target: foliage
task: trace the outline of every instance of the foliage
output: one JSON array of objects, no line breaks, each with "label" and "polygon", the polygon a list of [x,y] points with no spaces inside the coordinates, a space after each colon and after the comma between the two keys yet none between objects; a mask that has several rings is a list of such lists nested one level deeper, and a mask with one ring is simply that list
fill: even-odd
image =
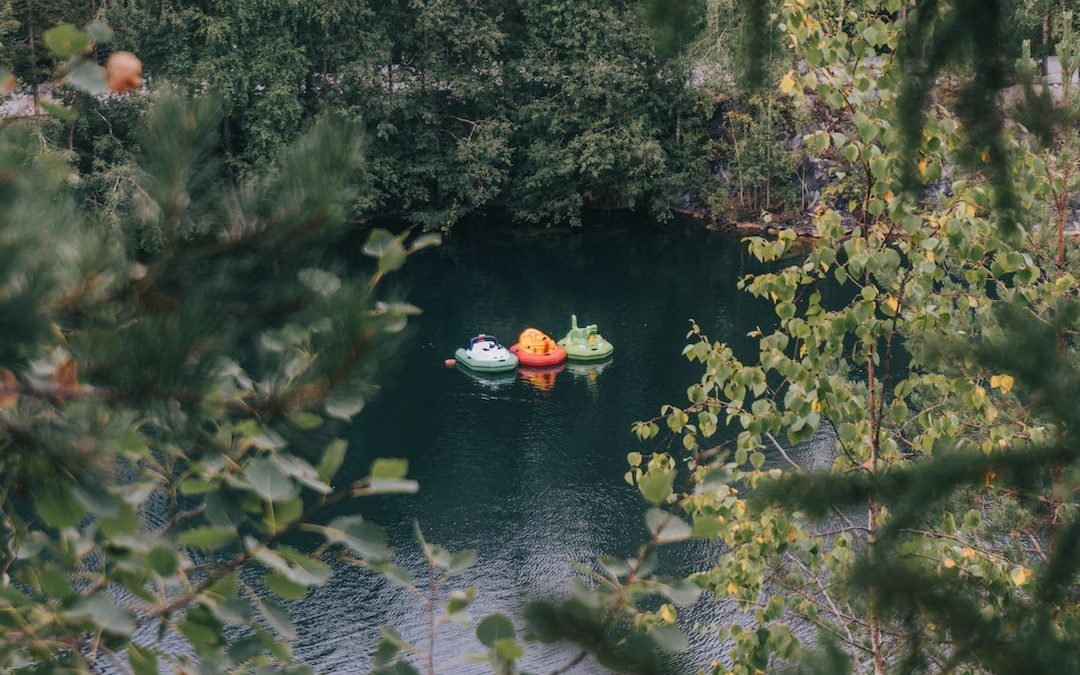
[{"label": "foliage", "polygon": [[[0,309],[6,328],[0,354],[4,547],[0,655],[5,670],[90,669],[125,658],[134,672],[155,672],[162,655],[152,633],[181,635],[205,667],[225,669],[245,663],[294,669],[286,642],[295,632],[278,599],[296,599],[331,575],[330,556],[382,566],[390,557],[383,532],[357,515],[320,523],[317,516],[326,506],[357,496],[414,491],[403,462],[370,458],[370,474],[349,484],[334,483],[346,451],[333,422],[357,415],[371,389],[376,363],[416,308],[376,299],[379,278],[398,269],[407,256],[435,241],[373,230],[364,251],[378,260],[369,281],[340,275],[323,251],[345,233],[349,178],[359,150],[347,128],[323,121],[291,147],[275,172],[230,188],[208,156],[218,127],[215,108],[207,100],[192,106],[166,96],[155,104],[143,129],[135,186],[141,208],[121,220],[123,232],[111,233],[86,220],[64,188],[68,172],[52,156],[38,154],[30,132],[11,125],[2,129],[3,292]],[[284,541],[301,530],[318,533],[326,542],[311,555]],[[250,626],[230,640],[222,634],[225,625]]]},{"label": "foliage", "polygon": [[657,57],[643,13],[632,4],[604,0],[552,3],[529,0],[468,2],[241,2],[194,5],[126,0],[110,4],[107,15],[117,34],[117,46],[139,53],[153,77],[178,83],[194,92],[209,87],[223,97],[223,141],[228,167],[241,174],[262,168],[322,110],[332,109],[364,123],[370,162],[354,180],[362,187],[354,207],[360,214],[401,216],[428,229],[447,228],[470,213],[490,206],[506,206],[517,220],[532,223],[578,223],[586,208],[641,208],[665,214],[671,175],[679,171],[668,148],[676,134],[676,117],[685,104],[683,81],[685,64],[677,56]]},{"label": "foliage", "polygon": [[744,107],[733,106],[724,113],[723,137],[715,145],[729,167],[732,185],[728,189],[737,199],[743,213],[755,217],[764,212],[783,212],[799,206],[794,175],[802,159],[800,152],[785,146],[797,125],[786,99],[766,98],[751,96]]},{"label": "foliage", "polygon": [[66,24],[82,25],[91,21],[94,13],[94,3],[85,1],[45,0],[6,0],[0,3],[0,61],[0,81],[3,80],[7,67],[20,80],[36,86],[53,78],[55,69],[69,55],[56,53],[45,34],[47,30]]},{"label": "foliage", "polygon": [[[692,326],[685,355],[703,369],[683,405],[664,405],[658,417],[633,426],[643,442],[670,433],[653,452],[630,452],[628,477],[649,504],[652,538],[641,553],[692,538],[717,543],[712,560],[679,581],[744,610],[739,621],[705,628],[718,635],[725,655],[712,664],[713,672],[753,673],[799,664],[812,668],[881,672],[1075,670],[1077,513],[1080,464],[1075,452],[1077,295],[1080,260],[1064,246],[1064,197],[1079,190],[1074,131],[1048,147],[1021,127],[997,139],[1007,168],[990,182],[994,148],[981,146],[980,172],[946,179],[944,169],[970,163],[972,132],[943,104],[921,110],[914,159],[904,100],[907,60],[892,55],[912,34],[875,7],[838,17],[825,11],[829,3],[795,0],[778,4],[777,24],[800,64],[781,79],[779,90],[800,103],[817,100],[832,110],[825,127],[805,137],[808,151],[838,163],[860,188],[851,229],[835,209],[822,205],[814,216],[820,237],[808,255],[783,263],[796,237],[787,230],[775,240],[748,238],[749,253],[779,269],[745,278],[740,286],[775,307],[777,328],[756,330],[758,353],[741,355]],[[584,592],[618,619],[641,627],[677,618],[674,611],[641,602],[654,578],[607,567]],[[824,473],[799,465],[781,442],[827,444],[834,448],[833,467]],[[1002,189],[1015,196],[1017,230],[999,228]],[[826,650],[817,655],[797,638],[817,627]],[[919,188],[907,191],[911,163]]]},{"label": "foliage", "polygon": [[[133,162],[112,188],[135,193],[106,217],[88,218],[65,188],[73,177],[57,152],[40,149],[40,127],[0,126],[0,257],[4,264],[0,310],[7,329],[0,347],[0,515],[4,534],[0,559],[0,661],[5,671],[156,672],[167,665],[216,672],[244,669],[307,672],[292,656],[288,643],[297,636],[286,606],[331,577],[335,566],[360,565],[419,596],[430,616],[427,648],[416,648],[388,627],[374,657],[375,673],[434,672],[438,629],[448,620],[467,625],[476,587],[446,592],[447,581],[474,563],[475,551],[450,552],[415,532],[430,571],[425,590],[395,561],[384,531],[357,513],[326,519],[329,508],[352,498],[416,492],[406,460],[368,457],[368,475],[348,482],[338,475],[349,451],[340,426],[361,412],[374,387],[379,364],[417,308],[376,298],[380,283],[420,250],[439,244],[440,236],[371,230],[361,251],[373,261],[367,278],[342,268],[326,251],[346,239],[352,194],[348,186],[361,157],[358,135],[345,123],[324,118],[288,148],[272,170],[236,185],[224,180],[214,155],[221,112],[212,97],[193,100],[161,93],[141,123]],[[513,674],[523,653],[509,619],[495,614],[477,622],[478,655],[497,673]],[[307,553],[296,546],[301,532],[322,539]],[[80,60],[84,52],[56,43],[57,55]],[[91,140],[105,130],[80,123],[80,136]],[[72,28],[65,39],[91,41],[90,35]],[[85,95],[93,83],[68,78]],[[166,636],[186,646],[165,651]],[[121,105],[91,98],[81,104]]]}]

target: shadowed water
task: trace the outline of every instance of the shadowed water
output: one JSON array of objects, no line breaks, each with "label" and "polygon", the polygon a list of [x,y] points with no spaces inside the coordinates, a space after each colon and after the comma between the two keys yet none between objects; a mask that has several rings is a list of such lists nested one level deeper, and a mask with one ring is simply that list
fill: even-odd
[{"label": "shadowed water", "polygon": [[[373,457],[406,457],[421,488],[417,495],[354,501],[340,512],[358,512],[388,528],[401,563],[417,573],[424,569],[411,533],[416,518],[429,539],[453,549],[476,548],[479,561],[459,582],[481,587],[471,613],[504,612],[523,630],[519,609],[529,598],[557,598],[567,592],[572,560],[591,561],[604,554],[633,555],[646,537],[643,499],[623,479],[626,452],[643,449],[630,432],[631,422],[655,415],[663,402],[684,402],[686,389],[701,373],[681,355],[691,317],[713,338],[732,342],[743,357],[755,349],[746,332],[775,323],[771,308],[735,288],[739,277],[758,268],[735,238],[704,231],[699,224],[612,223],[565,232],[522,237],[490,221],[456,229],[440,248],[411,259],[393,288],[425,312],[413,321],[396,362],[386,366],[382,390],[349,429],[350,451],[343,474],[349,479],[365,475]],[[293,607],[300,639],[293,645],[298,657],[327,672],[367,672],[382,623],[397,627],[408,640],[425,636],[427,617],[416,597],[362,570],[342,567],[327,584]],[[538,327],[558,339],[567,331],[571,312],[582,325],[594,322],[617,349],[611,362],[569,366],[559,371],[485,378],[446,368],[442,362],[477,332],[494,333],[507,347],[525,326]],[[471,630],[450,624],[440,632],[437,647],[443,673],[486,673],[486,664],[457,659],[467,652],[482,650]],[[576,648],[527,644],[523,669],[541,674],[570,661]],[[694,672],[720,654],[714,636],[693,636],[693,649],[671,661],[672,672]],[[671,571],[685,570],[709,554],[707,545],[697,544],[666,552],[662,562]],[[730,607],[711,604],[690,612],[690,621],[732,620]],[[798,461],[822,461],[829,443],[824,438],[793,450]],[[571,672],[600,672],[588,659]]]}]

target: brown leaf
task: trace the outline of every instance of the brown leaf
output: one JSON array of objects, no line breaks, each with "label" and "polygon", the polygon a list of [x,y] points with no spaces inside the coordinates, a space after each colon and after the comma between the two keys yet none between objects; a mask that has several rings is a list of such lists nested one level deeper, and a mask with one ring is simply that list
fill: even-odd
[{"label": "brown leaf", "polygon": [[5,368],[0,368],[0,409],[4,409],[12,407],[19,401],[18,384],[17,380],[13,372]]},{"label": "brown leaf", "polygon": [[69,358],[54,369],[52,380],[56,384],[61,388],[66,390],[70,389],[74,389],[78,387],[78,378],[77,365],[74,359]]}]

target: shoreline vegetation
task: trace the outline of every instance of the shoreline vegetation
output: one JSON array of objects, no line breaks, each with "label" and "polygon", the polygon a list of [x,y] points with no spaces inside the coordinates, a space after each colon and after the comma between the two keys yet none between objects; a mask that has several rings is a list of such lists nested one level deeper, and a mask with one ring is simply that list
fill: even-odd
[{"label": "shoreline vegetation", "polygon": [[[111,27],[108,48],[140,53],[147,81],[142,96],[87,95],[67,86],[52,90],[49,80],[55,69],[30,21],[0,18],[0,43],[14,45],[9,66],[19,86],[0,101],[0,114],[10,120],[31,118],[44,125],[42,142],[63,153],[80,177],[76,195],[115,223],[131,208],[130,175],[140,122],[153,91],[214,92],[221,104],[220,135],[213,152],[231,176],[240,177],[266,170],[274,155],[322,115],[345,119],[363,134],[366,160],[351,179],[353,212],[360,218],[398,218],[425,229],[447,232],[462,219],[491,207],[504,210],[522,227],[577,225],[586,211],[635,211],[662,220],[677,212],[718,227],[762,235],[790,228],[803,237],[815,237],[814,211],[834,207],[849,227],[859,218],[849,207],[859,188],[840,147],[807,148],[807,135],[824,125],[834,133],[851,129],[850,113],[834,112],[812,92],[797,106],[785,92],[755,89],[737,78],[744,40],[739,12],[730,1],[674,2],[668,10],[689,27],[669,35],[664,22],[633,6],[598,1],[573,5],[510,0],[450,8],[383,6],[345,11],[292,8],[262,14],[241,3],[228,8],[184,10],[134,1],[109,4],[96,15],[92,3],[42,3],[33,19],[41,25],[102,19]],[[1060,61],[1039,31],[1044,28],[1017,4],[1004,48],[1019,59],[1026,39],[1047,82],[1033,82],[1059,100],[1063,86]],[[764,65],[771,78],[814,71],[773,45]],[[896,55],[884,44],[866,61],[877,70]],[[933,95],[946,105],[958,95],[947,76]],[[942,195],[951,191],[949,167],[945,166],[932,189]],[[1066,228],[1076,236],[1076,206]],[[1017,83],[1005,99],[1018,99]],[[49,110],[69,111],[58,120]]]}]

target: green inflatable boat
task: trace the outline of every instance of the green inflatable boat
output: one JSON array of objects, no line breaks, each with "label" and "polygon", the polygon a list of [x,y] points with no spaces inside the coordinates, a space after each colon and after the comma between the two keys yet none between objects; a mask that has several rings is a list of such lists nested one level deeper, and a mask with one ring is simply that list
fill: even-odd
[{"label": "green inflatable boat", "polygon": [[565,337],[558,341],[558,345],[564,348],[570,361],[597,361],[605,359],[611,356],[614,350],[614,346],[600,335],[595,324],[582,328],[577,325],[576,315],[571,316],[571,328]]},{"label": "green inflatable boat", "polygon": [[477,372],[494,373],[510,371],[516,369],[518,365],[518,358],[498,342],[493,336],[482,334],[471,339],[468,348],[459,348],[455,355],[458,364]]}]

